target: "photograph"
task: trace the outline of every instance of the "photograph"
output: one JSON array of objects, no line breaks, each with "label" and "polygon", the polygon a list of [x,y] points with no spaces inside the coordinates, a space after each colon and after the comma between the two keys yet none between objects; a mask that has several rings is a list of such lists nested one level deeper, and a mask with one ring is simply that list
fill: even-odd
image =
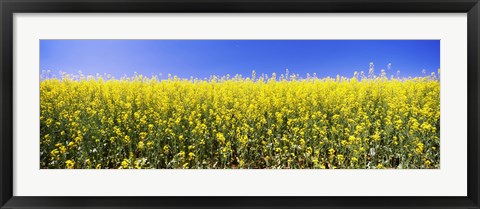
[{"label": "photograph", "polygon": [[92,39],[41,39],[39,60],[40,110],[40,169],[440,169],[440,85],[441,79],[440,40],[280,40],[274,39],[240,40]]}]

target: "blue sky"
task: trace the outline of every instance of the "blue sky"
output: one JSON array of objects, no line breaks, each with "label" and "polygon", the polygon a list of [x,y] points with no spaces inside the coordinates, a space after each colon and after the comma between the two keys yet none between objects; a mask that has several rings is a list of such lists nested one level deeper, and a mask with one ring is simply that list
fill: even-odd
[{"label": "blue sky", "polygon": [[440,40],[435,40],[40,40],[40,72],[50,70],[52,74],[57,74],[61,71],[71,74],[77,74],[80,70],[84,75],[110,74],[118,78],[124,75],[131,76],[136,72],[148,76],[162,74],[161,80],[167,78],[168,74],[176,75],[182,78],[198,77],[203,78],[213,75],[240,74],[244,76],[250,76],[253,69],[260,75],[264,73],[270,75],[274,72],[281,75],[288,68],[290,73],[300,74],[303,78],[308,73],[316,73],[318,77],[333,77],[337,75],[352,77],[355,71],[368,73],[369,65],[372,61],[375,66],[375,73],[379,74],[381,69],[387,70],[387,66],[391,62],[391,70],[386,72],[389,76],[396,73],[399,69],[401,77],[416,76],[421,76],[424,68],[428,74],[436,72],[440,65]]}]

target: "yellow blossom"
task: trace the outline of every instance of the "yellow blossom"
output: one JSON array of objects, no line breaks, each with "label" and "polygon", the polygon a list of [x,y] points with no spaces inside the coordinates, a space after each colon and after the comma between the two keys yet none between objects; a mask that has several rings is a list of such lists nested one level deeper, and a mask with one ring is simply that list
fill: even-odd
[{"label": "yellow blossom", "polygon": [[66,168],[69,169],[73,169],[75,165],[75,162],[71,160],[66,160],[68,161],[65,161]]}]

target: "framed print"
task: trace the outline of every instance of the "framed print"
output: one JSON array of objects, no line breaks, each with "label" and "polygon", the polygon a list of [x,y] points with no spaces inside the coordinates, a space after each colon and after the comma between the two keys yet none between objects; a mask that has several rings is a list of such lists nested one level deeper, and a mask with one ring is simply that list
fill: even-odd
[{"label": "framed print", "polygon": [[2,208],[139,208],[204,208],[209,207],[242,208],[369,208],[373,207],[400,208],[479,208],[478,153],[479,5],[477,0],[457,1],[321,1],[171,1],[155,0],[142,2],[124,1],[5,1],[0,3],[2,14],[1,50],[2,82],[0,194]]}]

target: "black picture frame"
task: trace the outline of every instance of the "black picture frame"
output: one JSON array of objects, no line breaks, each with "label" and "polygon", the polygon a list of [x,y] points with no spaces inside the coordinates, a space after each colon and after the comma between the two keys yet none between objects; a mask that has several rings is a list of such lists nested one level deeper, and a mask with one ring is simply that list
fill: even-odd
[{"label": "black picture frame", "polygon": [[[1,208],[110,208],[466,208],[479,208],[479,153],[480,149],[478,141],[480,135],[479,120],[480,68],[479,64],[480,56],[480,26],[480,7],[479,0],[317,0],[175,0],[61,0],[0,0],[1,22],[0,91],[1,120],[0,135],[0,202]],[[459,13],[467,13],[468,23],[468,156],[467,197],[364,197],[360,196],[350,197],[31,197],[13,196],[13,111],[15,107],[13,101],[13,13],[116,13],[118,12],[135,13],[198,13],[202,12],[223,13],[256,13],[260,12],[273,13],[293,12],[300,13]]]}]

